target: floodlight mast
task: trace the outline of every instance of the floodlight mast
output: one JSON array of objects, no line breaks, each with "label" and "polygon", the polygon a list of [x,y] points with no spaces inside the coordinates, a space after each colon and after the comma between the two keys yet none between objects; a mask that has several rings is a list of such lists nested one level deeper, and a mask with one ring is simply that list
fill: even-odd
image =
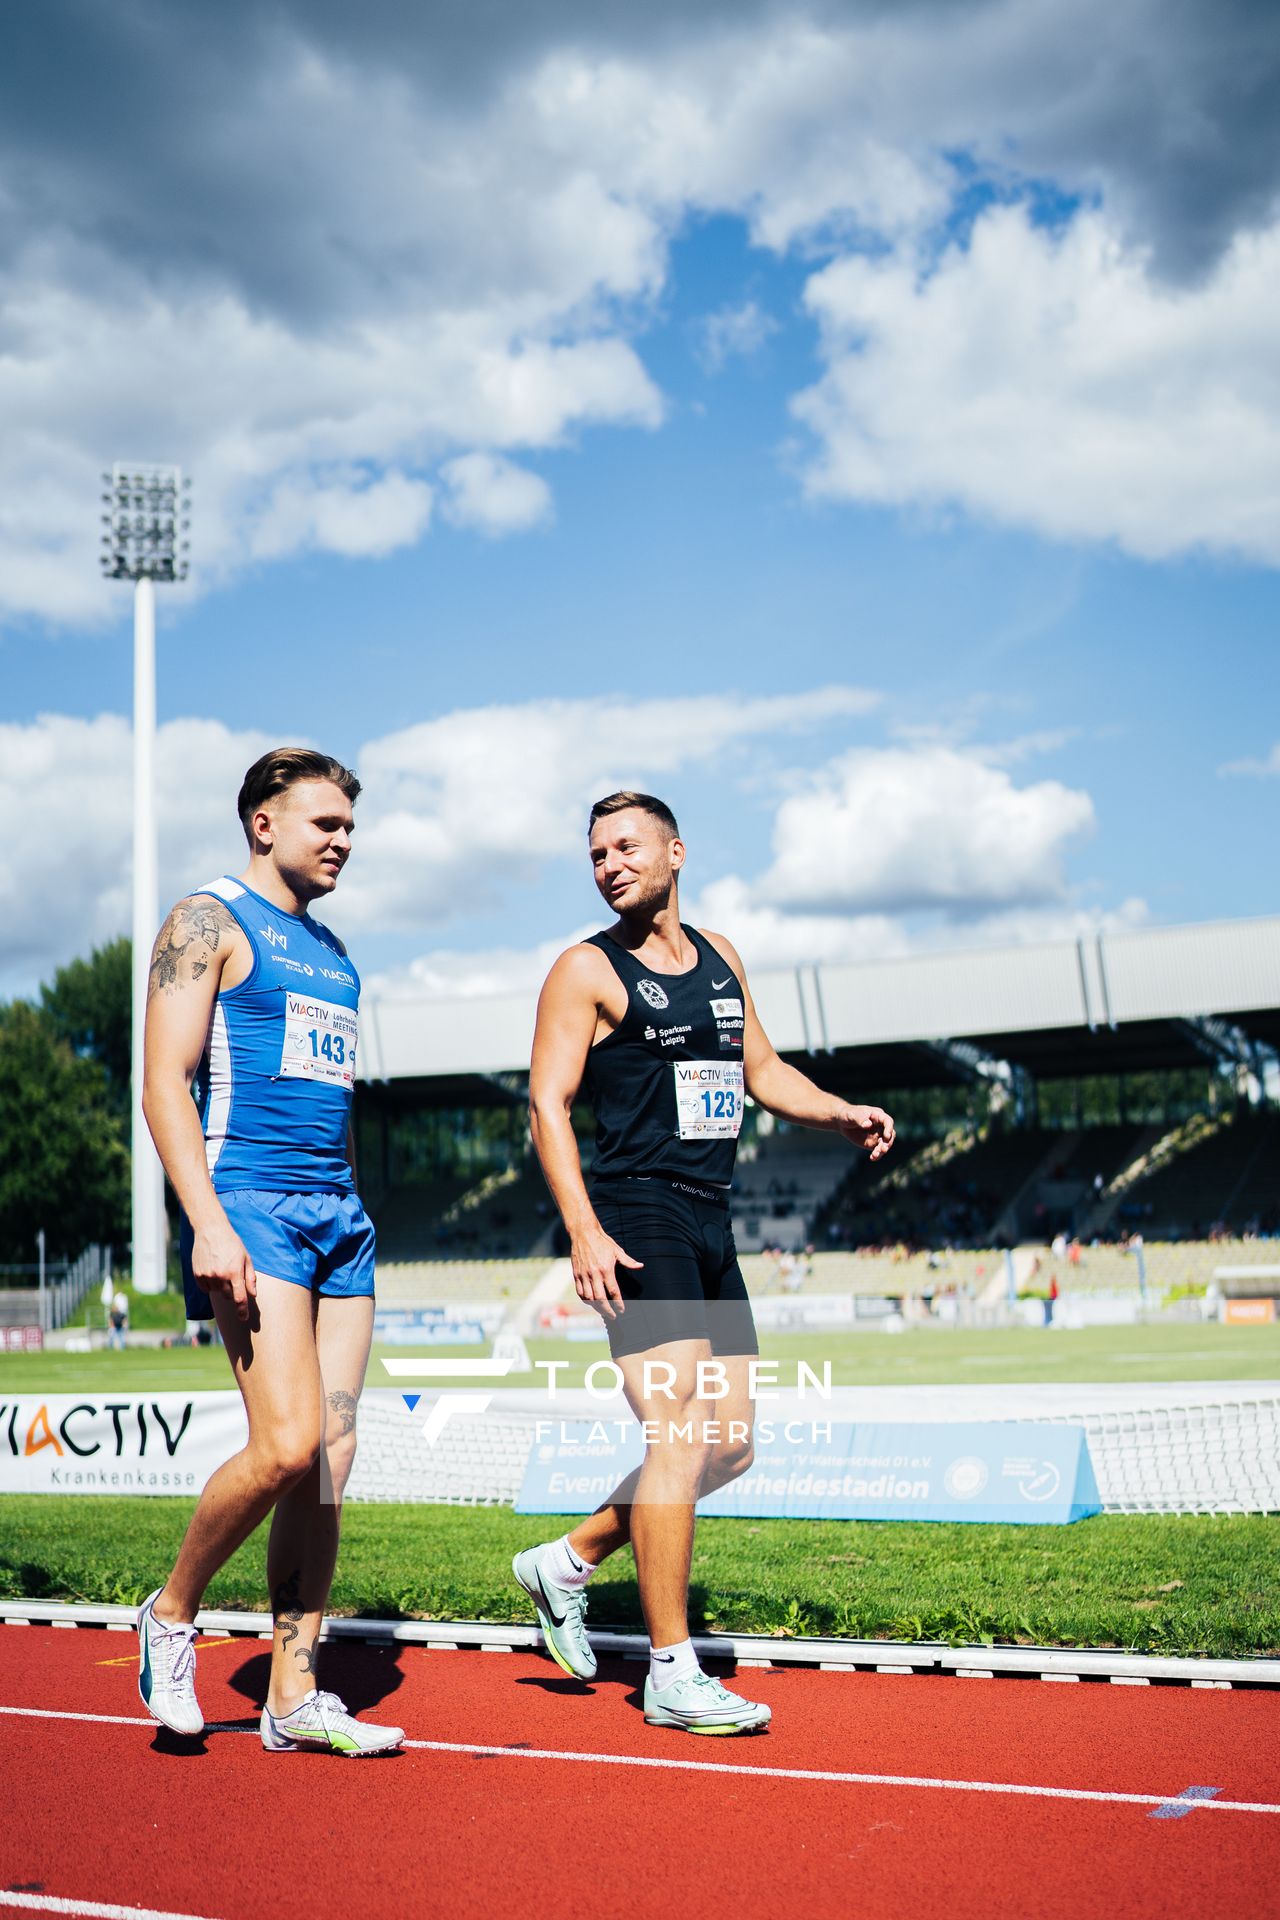
[{"label": "floodlight mast", "polygon": [[163,1171],[142,1112],[143,1048],[150,954],[158,923],[158,870],[154,767],[156,719],[155,629],[155,583],[183,581],[188,572],[190,483],[176,466],[119,462],[103,477],[101,564],[106,578],[134,582],[133,873],[132,948],[132,1283],[139,1292],[160,1293],[167,1283]]}]

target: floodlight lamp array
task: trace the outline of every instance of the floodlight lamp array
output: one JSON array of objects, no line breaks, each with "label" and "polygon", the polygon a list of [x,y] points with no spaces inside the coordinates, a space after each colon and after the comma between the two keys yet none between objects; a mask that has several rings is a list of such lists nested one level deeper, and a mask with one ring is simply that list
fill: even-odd
[{"label": "floodlight lamp array", "polygon": [[103,473],[101,559],[102,571],[107,578],[169,582],[187,578],[190,542],[184,537],[190,528],[190,480],[183,477],[179,467],[149,463],[115,463],[110,473]]}]

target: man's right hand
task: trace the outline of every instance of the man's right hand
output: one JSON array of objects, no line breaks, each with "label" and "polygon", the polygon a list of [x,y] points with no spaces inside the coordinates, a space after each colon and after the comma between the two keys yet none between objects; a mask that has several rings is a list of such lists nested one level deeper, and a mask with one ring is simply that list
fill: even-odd
[{"label": "man's right hand", "polygon": [[195,1232],[191,1263],[193,1277],[207,1293],[224,1292],[230,1294],[240,1319],[249,1320],[249,1300],[257,1297],[256,1272],[247,1250],[228,1222],[221,1222]]},{"label": "man's right hand", "polygon": [[572,1236],[571,1257],[575,1287],[580,1298],[610,1320],[625,1312],[625,1304],[616,1275],[616,1266],[639,1270],[644,1264],[629,1256],[596,1222],[592,1227]]}]

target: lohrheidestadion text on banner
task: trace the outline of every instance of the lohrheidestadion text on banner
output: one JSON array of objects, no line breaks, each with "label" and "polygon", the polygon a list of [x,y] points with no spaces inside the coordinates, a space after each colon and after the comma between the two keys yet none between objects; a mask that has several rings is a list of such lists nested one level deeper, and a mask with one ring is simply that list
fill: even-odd
[{"label": "lohrheidestadion text on banner", "polygon": [[[711,1517],[897,1520],[1066,1524],[1103,1511],[1083,1426],[1029,1422],[869,1423],[804,1420],[759,1424],[753,1465],[736,1480],[699,1503],[698,1513]],[[578,1513],[592,1510],[643,1457],[641,1430],[622,1421],[547,1421],[538,1423],[516,1507],[518,1513]]]}]

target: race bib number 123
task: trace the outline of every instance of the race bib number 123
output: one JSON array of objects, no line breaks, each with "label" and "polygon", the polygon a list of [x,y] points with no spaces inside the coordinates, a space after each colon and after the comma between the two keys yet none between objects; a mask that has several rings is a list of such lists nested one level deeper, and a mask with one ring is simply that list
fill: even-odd
[{"label": "race bib number 123", "polygon": [[741,1128],[744,1105],[744,1071],[741,1061],[673,1062],[679,1133],[681,1139],[718,1138],[736,1138]]}]

